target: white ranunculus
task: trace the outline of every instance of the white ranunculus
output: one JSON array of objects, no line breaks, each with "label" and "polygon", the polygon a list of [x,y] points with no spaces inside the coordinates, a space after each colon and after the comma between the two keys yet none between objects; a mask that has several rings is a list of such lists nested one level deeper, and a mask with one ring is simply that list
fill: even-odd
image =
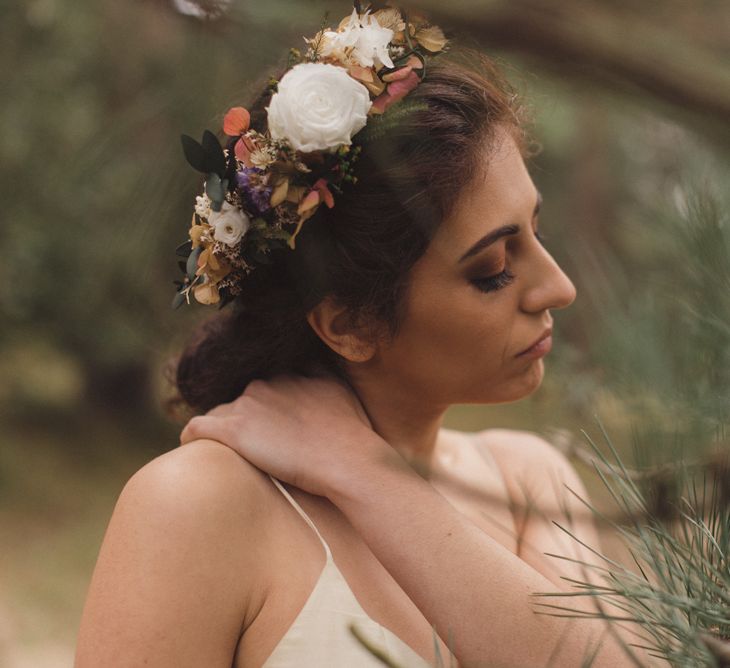
[{"label": "white ranunculus", "polygon": [[368,112],[372,104],[366,87],[348,75],[344,69],[335,65],[320,63],[303,63],[295,66],[282,77],[268,107],[268,125],[272,138],[276,140],[286,140],[295,150],[306,152],[330,149],[351,144],[351,137],[366,125]]},{"label": "white ranunculus", "polygon": [[[364,67],[372,67],[376,65],[384,65],[388,67],[394,67],[388,51],[388,47],[395,33],[389,28],[384,27],[371,15],[367,13],[359,17],[355,9],[346,24],[337,31],[325,31],[320,46],[320,55],[334,57],[346,64],[354,63]],[[352,46],[351,52],[346,51]]]},{"label": "white ranunculus", "polygon": [[208,222],[213,230],[213,235],[214,239],[229,246],[233,246],[240,241],[244,234],[248,231],[250,224],[249,218],[237,207],[227,202],[223,202],[222,207],[220,212],[211,211],[208,217]]}]

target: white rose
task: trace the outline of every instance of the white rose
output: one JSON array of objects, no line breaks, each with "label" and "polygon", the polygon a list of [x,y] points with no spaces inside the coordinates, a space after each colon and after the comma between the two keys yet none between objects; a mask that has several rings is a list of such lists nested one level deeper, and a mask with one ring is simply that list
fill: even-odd
[{"label": "white rose", "polygon": [[221,212],[211,211],[208,217],[208,222],[213,230],[213,236],[215,240],[230,246],[234,246],[248,230],[250,225],[249,219],[241,210],[227,202],[223,202]]},{"label": "white rose", "polygon": [[329,149],[351,144],[351,137],[366,125],[368,112],[372,103],[366,87],[348,75],[344,69],[334,65],[319,63],[303,63],[295,66],[284,75],[278,85],[278,91],[273,95],[268,109],[268,126],[273,139],[287,141],[295,150],[306,152]]}]

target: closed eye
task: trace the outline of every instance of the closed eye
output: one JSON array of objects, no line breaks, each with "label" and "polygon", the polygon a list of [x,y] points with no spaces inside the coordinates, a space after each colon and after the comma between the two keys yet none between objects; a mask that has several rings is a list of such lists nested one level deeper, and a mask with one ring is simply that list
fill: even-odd
[{"label": "closed eye", "polygon": [[471,283],[481,291],[486,293],[501,289],[509,285],[513,281],[515,277],[508,269],[505,269],[497,274],[488,277],[471,279]]}]

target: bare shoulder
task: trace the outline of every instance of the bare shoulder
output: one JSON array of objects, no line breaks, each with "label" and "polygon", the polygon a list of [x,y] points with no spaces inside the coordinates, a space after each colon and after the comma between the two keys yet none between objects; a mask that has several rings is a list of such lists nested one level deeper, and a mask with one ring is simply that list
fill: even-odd
[{"label": "bare shoulder", "polygon": [[[197,440],[171,450],[153,459],[135,473],[126,484],[120,495],[114,515],[122,514],[134,523],[157,524],[167,527],[167,535],[187,542],[196,538],[211,537],[215,531],[234,550],[242,539],[248,540],[253,533],[261,543],[267,523],[268,500],[271,496],[266,475],[222,443],[208,440]],[[171,529],[177,529],[178,533],[172,534]]]},{"label": "bare shoulder", "polygon": [[262,510],[261,504],[266,495],[266,475],[226,446],[215,441],[200,439],[175,448],[157,457],[146,464],[133,475],[124,487],[120,499],[133,496],[139,501],[171,505],[169,511],[179,507],[179,512],[199,512],[209,510],[215,505],[221,512],[249,512],[253,518],[258,516],[255,511]]},{"label": "bare shoulder", "polygon": [[558,448],[545,438],[534,432],[521,430],[499,429],[487,429],[474,434],[476,447],[487,451],[494,459],[505,476],[512,478],[521,473],[526,475],[529,471],[547,473],[552,470],[560,470],[575,473],[572,464]]},{"label": "bare shoulder", "polygon": [[159,549],[174,551],[182,546],[209,564],[208,574],[214,574],[222,580],[230,578],[245,587],[248,581],[247,574],[257,575],[251,580],[261,580],[261,565],[266,563],[267,530],[272,486],[266,475],[228,447],[215,441],[200,439],[175,448],[151,460],[131,477],[120,494],[110,527],[128,522],[132,526],[121,529],[153,537]]},{"label": "bare shoulder", "polygon": [[102,544],[84,608],[77,646],[77,666],[155,665],[160,666],[231,665],[233,651],[243,630],[260,608],[265,597],[266,519],[271,496],[264,474],[221,443],[200,440],[181,446],[150,461],[131,477],[120,494]]},{"label": "bare shoulder", "polygon": [[516,504],[535,503],[554,511],[556,506],[563,506],[568,500],[572,505],[574,494],[587,499],[587,491],[581,478],[569,459],[554,445],[540,435],[530,431],[502,429],[489,429],[475,433],[475,446],[491,455],[502,475],[510,497]]}]

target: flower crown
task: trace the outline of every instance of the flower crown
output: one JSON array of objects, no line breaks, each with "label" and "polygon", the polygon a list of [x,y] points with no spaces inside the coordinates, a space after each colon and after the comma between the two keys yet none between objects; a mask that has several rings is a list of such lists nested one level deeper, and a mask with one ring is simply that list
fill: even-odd
[{"label": "flower crown", "polygon": [[226,305],[240,290],[240,283],[257,265],[270,263],[269,251],[286,246],[292,249],[303,224],[322,205],[334,207],[334,193],[340,193],[344,184],[358,181],[353,169],[361,148],[352,146],[352,137],[364,127],[371,116],[382,114],[416,87],[424,77],[427,58],[444,50],[447,42],[441,29],[418,16],[390,7],[362,12],[358,1],[351,15],[343,19],[335,31],[324,27],[310,40],[304,53],[292,48],[289,68],[279,81],[271,81],[272,95],[267,111],[267,132],[250,129],[250,114],[244,107],[232,107],[223,118],[223,131],[228,138],[225,149],[211,131],[204,131],[201,144],[185,134],[181,138],[186,159],[193,168],[205,174],[204,193],[197,197],[188,240],[177,249],[185,280],[176,282],[178,289],[172,305],[176,308],[193,297],[198,303]]}]

